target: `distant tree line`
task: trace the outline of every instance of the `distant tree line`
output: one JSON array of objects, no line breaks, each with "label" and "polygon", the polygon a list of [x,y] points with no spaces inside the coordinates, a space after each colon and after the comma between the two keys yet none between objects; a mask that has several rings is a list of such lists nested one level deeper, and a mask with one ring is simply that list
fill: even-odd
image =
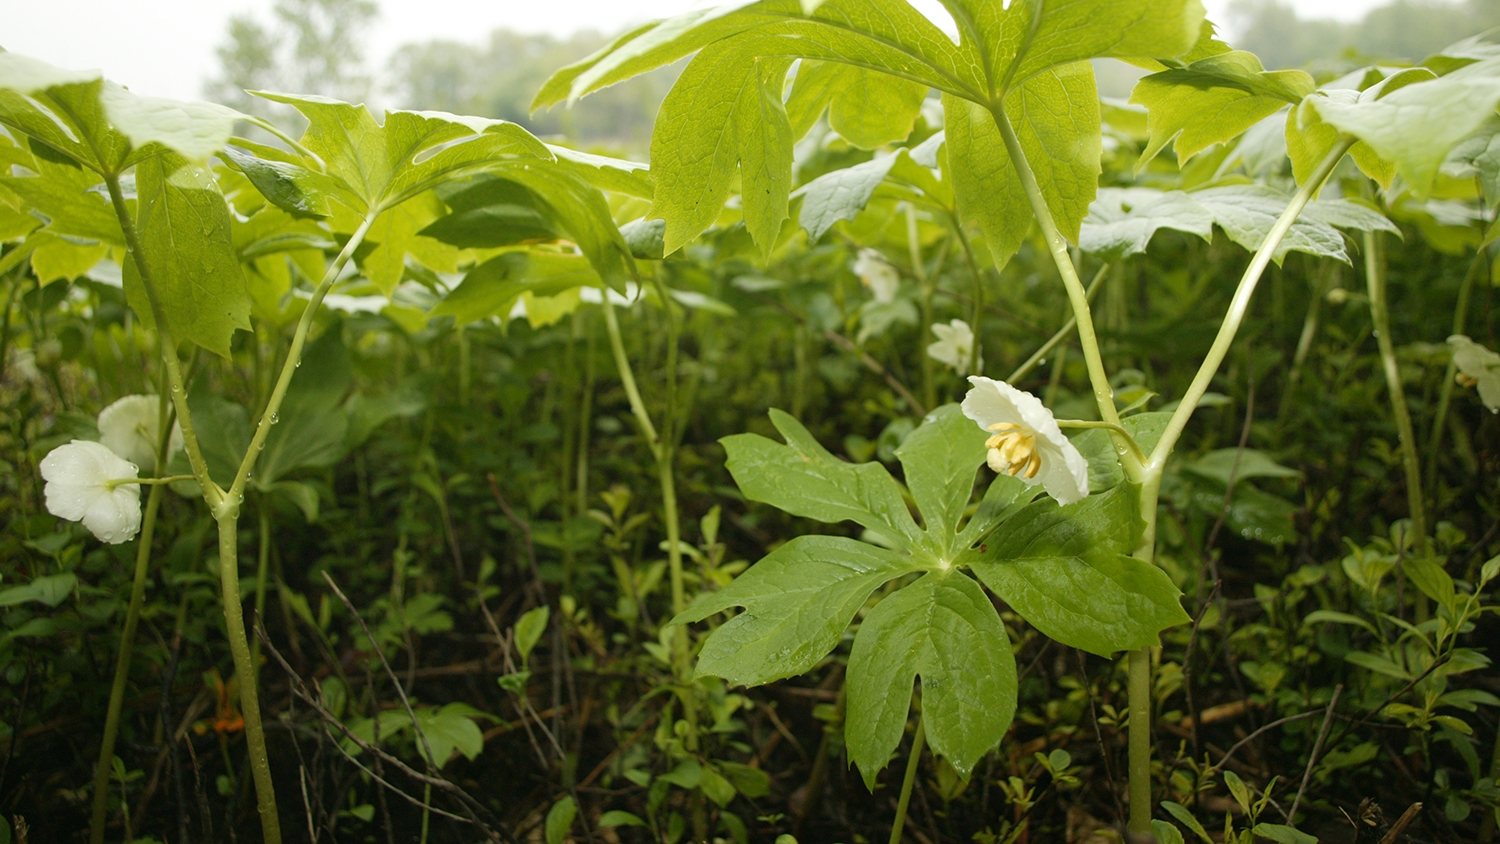
[{"label": "distant tree line", "polygon": [[[244,90],[269,89],[322,94],[356,102],[371,97],[393,107],[432,109],[511,120],[539,135],[563,136],[583,144],[643,157],[648,147],[654,114],[677,75],[677,68],[665,68],[594,95],[576,106],[529,114],[530,100],[550,73],[603,47],[614,36],[593,31],[579,32],[565,38],[495,29],[482,45],[445,39],[403,45],[390,59],[384,88],[377,89],[366,64],[365,36],[378,11],[376,0],[278,0],[269,25],[245,14],[232,17],[224,43],[217,48],[221,71],[204,89],[213,100],[296,126],[298,116],[247,94]],[[1231,34],[1235,46],[1257,53],[1269,68],[1305,67],[1326,78],[1372,61],[1411,62],[1460,39],[1500,25],[1500,0],[1399,0],[1374,9],[1358,22],[1301,18],[1288,0],[1237,0],[1220,30]],[[1137,75],[1110,61],[1101,70],[1101,92],[1126,97]]]},{"label": "distant tree line", "polygon": [[1228,30],[1232,30],[1234,46],[1256,53],[1268,68],[1308,67],[1334,74],[1375,61],[1398,62],[1418,60],[1455,41],[1500,25],[1500,0],[1467,0],[1463,2],[1442,2],[1438,0],[1398,0],[1371,10],[1362,20],[1348,23],[1330,19],[1302,19],[1288,0],[1238,0],[1231,8]]}]

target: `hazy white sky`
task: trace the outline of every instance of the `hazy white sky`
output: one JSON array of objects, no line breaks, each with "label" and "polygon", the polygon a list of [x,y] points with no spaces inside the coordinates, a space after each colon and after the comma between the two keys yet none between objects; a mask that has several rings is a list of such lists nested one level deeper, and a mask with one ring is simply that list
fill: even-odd
[{"label": "hazy white sky", "polygon": [[[0,33],[0,46],[64,67],[79,69],[102,68],[108,77],[144,94],[189,99],[200,98],[203,81],[217,68],[213,48],[223,40],[230,15],[248,13],[269,22],[273,0],[5,0],[5,27]],[[701,4],[696,0],[380,0],[381,13],[372,33],[371,65],[379,69],[393,50],[406,42],[443,38],[480,42],[492,28],[504,26],[523,31],[565,34],[578,29],[616,30],[625,24],[670,15]],[[1292,0],[1303,16],[1355,19],[1383,0]],[[1221,19],[1229,0],[1205,0],[1212,18]],[[920,9],[941,9],[936,0],[913,0]]]}]

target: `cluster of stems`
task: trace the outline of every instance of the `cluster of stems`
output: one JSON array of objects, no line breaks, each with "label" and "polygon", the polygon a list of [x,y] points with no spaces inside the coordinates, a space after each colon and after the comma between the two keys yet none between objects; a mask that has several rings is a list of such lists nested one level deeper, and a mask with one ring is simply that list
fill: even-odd
[{"label": "cluster of stems", "polygon": [[[1161,482],[1167,460],[1232,345],[1260,279],[1295,220],[1320,189],[1355,139],[1341,136],[1291,200],[1253,256],[1240,281],[1212,345],[1152,452],[1145,456],[1122,427],[1103,360],[1089,305],[1090,291],[1085,289],[1070,254],[1068,243],[1059,230],[1014,129],[1001,104],[990,109],[1050,253],[1065,286],[1095,401],[1104,427],[1110,431],[1127,480],[1139,488],[1139,515],[1145,527],[1134,557],[1149,563],[1154,562],[1156,517]],[[1130,652],[1128,659],[1128,832],[1135,841],[1152,841],[1151,753],[1152,693],[1150,647]]]},{"label": "cluster of stems", "polygon": [[[232,483],[226,490],[213,481],[197,437],[187,399],[187,386],[177,344],[158,293],[155,257],[144,250],[117,175],[104,180],[130,256],[139,271],[156,329],[167,386],[160,415],[162,436],[156,466],[164,467],[171,415],[180,423],[184,447],[193,473],[217,526],[222,605],[226,631],[238,681],[240,711],[244,719],[246,744],[265,844],[280,844],[282,838],[259,704],[256,660],[247,637],[239,583],[238,526],[240,507],[257,458],[263,448],[292,379],[317,310],[383,207],[371,208],[317,285],[295,328],[289,350]],[[162,484],[153,482],[139,538],[133,584],[119,651],[95,780],[94,803],[90,834],[91,844],[102,844],[107,803],[106,792],[136,626],[139,618]],[[258,587],[265,575],[258,575]]]}]

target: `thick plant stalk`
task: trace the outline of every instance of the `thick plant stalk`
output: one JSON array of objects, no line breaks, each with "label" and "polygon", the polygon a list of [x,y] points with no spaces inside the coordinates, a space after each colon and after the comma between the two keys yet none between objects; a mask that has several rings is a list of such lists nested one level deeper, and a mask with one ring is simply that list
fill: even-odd
[{"label": "thick plant stalk", "polygon": [[[121,636],[93,786],[94,790],[89,844],[103,844],[107,809],[107,798],[115,746],[136,631],[142,608],[155,524],[160,506],[164,484],[152,484],[150,490],[139,536],[130,598]],[[170,424],[159,426],[165,433],[157,452],[158,475],[166,462],[166,437],[170,436]],[[168,420],[164,397],[160,397],[159,419]]]},{"label": "thick plant stalk", "polygon": [[1150,821],[1152,804],[1151,783],[1151,722],[1152,718],[1151,653],[1149,648],[1142,648],[1130,652],[1128,656],[1128,708],[1129,712],[1128,753],[1128,783],[1129,831],[1133,839],[1151,835]]},{"label": "thick plant stalk", "polygon": [[111,202],[146,293],[161,346],[171,397],[182,431],[185,452],[219,530],[222,596],[227,632],[240,683],[241,712],[246,722],[246,738],[265,844],[281,844],[281,832],[262,727],[238,584],[237,523],[243,491],[277,414],[301,355],[315,313],[382,208],[372,208],[329,267],[298,321],[288,354],[230,490],[221,489],[209,475],[187,403],[185,382],[175,340],[158,295],[153,267],[141,245],[139,234],[124,198],[117,174],[105,178]]},{"label": "thick plant stalk", "polygon": [[[1387,383],[1394,419],[1397,429],[1409,510],[1413,550],[1421,559],[1428,555],[1428,535],[1421,474],[1413,427],[1401,380],[1390,329],[1389,312],[1386,295],[1386,265],[1382,240],[1378,232],[1367,232],[1364,236],[1365,263],[1371,315],[1384,375]],[[1418,599],[1418,619],[1425,618],[1425,595]]]},{"label": "thick plant stalk", "polygon": [[897,810],[888,844],[900,844],[921,755],[925,746],[925,726],[919,714],[917,727],[902,784]]},{"label": "thick plant stalk", "polygon": [[[1157,504],[1165,461],[1232,344],[1260,278],[1293,223],[1355,140],[1342,136],[1273,225],[1244,274],[1213,345],[1145,466],[1138,462],[1117,433],[1116,450],[1127,478],[1140,486],[1139,511],[1145,526],[1135,557],[1150,562],[1154,557]],[[1002,106],[996,103],[990,109],[1072,304],[1081,346],[1102,420],[1118,427],[1120,422],[1102,360],[1086,292],[1069,255],[1067,243],[1056,226],[1019,141]],[[1128,830],[1134,839],[1151,841],[1150,758],[1150,719],[1151,665],[1149,649],[1132,653],[1129,660],[1130,720],[1129,757],[1130,795]]]},{"label": "thick plant stalk", "polygon": [[[174,405],[182,431],[185,452],[220,531],[222,601],[231,648],[242,680],[254,676],[247,673],[251,661],[243,621],[243,610],[239,600],[237,561],[237,521],[239,502],[212,481],[199,444],[187,402],[185,384],[176,343],[158,297],[153,269],[141,245],[139,235],[124,199],[117,176],[109,176],[105,181],[131,257],[135,260],[151,308]],[[241,711],[246,723],[247,748],[256,787],[257,804],[265,844],[281,844],[281,832],[253,680],[240,683]],[[299,333],[305,337],[304,326],[321,297],[317,293],[299,325]],[[273,394],[270,415],[279,404],[281,396]],[[246,459],[251,462],[258,450],[253,444]],[[288,372],[283,371],[283,382],[291,380]],[[352,256],[352,245],[344,251]],[[300,344],[293,350],[300,353]],[[288,368],[294,365],[289,357]]]}]

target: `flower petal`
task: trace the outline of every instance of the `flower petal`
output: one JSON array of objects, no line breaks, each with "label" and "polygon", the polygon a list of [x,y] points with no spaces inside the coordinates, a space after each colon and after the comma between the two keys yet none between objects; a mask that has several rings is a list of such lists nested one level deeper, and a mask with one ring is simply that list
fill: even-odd
[{"label": "flower petal", "polygon": [[997,423],[1017,424],[1034,433],[1042,464],[1036,479],[1021,479],[1030,485],[1041,483],[1049,494],[1061,504],[1071,504],[1088,496],[1088,463],[1063,433],[1052,413],[1033,395],[1004,382],[981,376],[970,376],[969,381],[973,385],[962,403],[963,413],[987,431]]},{"label": "flower petal", "polygon": [[75,440],[50,451],[40,463],[41,474],[46,482],[44,491],[48,512],[65,519],[81,522],[101,540],[113,544],[127,541],[140,529],[141,517],[138,484],[124,484],[108,490],[105,481],[139,477],[137,467],[121,458],[108,448],[97,442]]},{"label": "flower petal", "polygon": [[155,455],[159,437],[159,401],[156,395],[129,395],[119,399],[102,410],[96,423],[100,433],[100,443],[121,457],[136,464],[149,474],[155,470]]},{"label": "flower petal", "polygon": [[1452,348],[1453,360],[1459,371],[1475,380],[1481,401],[1493,412],[1500,412],[1500,355],[1462,335],[1452,335],[1447,341]]}]

